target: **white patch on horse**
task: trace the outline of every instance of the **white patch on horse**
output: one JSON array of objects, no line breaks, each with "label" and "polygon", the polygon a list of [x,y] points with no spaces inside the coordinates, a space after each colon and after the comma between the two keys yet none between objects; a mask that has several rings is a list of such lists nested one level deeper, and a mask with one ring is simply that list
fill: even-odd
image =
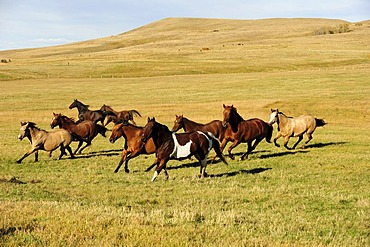
[{"label": "white patch on horse", "polygon": [[[199,131],[197,131],[198,133],[203,135],[207,138],[209,146],[208,144],[208,152],[212,149],[213,145],[212,139],[203,132]],[[208,135],[209,135],[213,137],[214,137],[212,133],[208,132],[207,131]]]},{"label": "white patch on horse", "polygon": [[191,153],[190,151],[190,147],[193,142],[191,140],[184,145],[180,145],[177,140],[176,136],[173,132],[172,136],[174,141],[174,149],[171,154],[170,157],[180,159],[180,158],[184,158],[188,157]]}]

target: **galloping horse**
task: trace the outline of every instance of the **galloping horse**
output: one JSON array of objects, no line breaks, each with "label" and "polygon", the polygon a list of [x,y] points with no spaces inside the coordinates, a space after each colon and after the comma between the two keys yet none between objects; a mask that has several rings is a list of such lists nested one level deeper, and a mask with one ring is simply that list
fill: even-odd
[{"label": "galloping horse", "polygon": [[108,113],[109,115],[109,112],[107,113],[100,110],[90,110],[88,109],[89,105],[86,105],[76,99],[70,104],[69,109],[77,108],[78,110],[78,122],[81,122],[85,120],[89,120],[95,123],[99,122],[99,121],[103,124],[105,118]]},{"label": "galloping horse", "polygon": [[123,136],[125,140],[124,148],[122,152],[122,156],[120,161],[117,167],[114,172],[117,173],[124,161],[125,163],[125,173],[129,173],[128,165],[128,161],[133,158],[141,154],[151,154],[155,152],[156,148],[152,138],[148,139],[144,146],[142,142],[141,143],[141,139],[143,132],[143,127],[138,127],[124,121],[124,122],[115,125],[112,130],[112,133],[109,140],[112,144],[119,138]]},{"label": "galloping horse", "polygon": [[179,129],[183,128],[184,132],[199,130],[200,131],[213,133],[212,134],[221,141],[222,141],[226,127],[222,126],[222,121],[218,120],[214,120],[206,124],[203,124],[192,121],[182,115],[178,116],[179,115],[175,115],[176,119],[175,117],[174,125],[172,129],[173,132],[177,132]]},{"label": "galloping horse", "polygon": [[221,152],[218,140],[209,132],[194,131],[178,134],[176,134],[170,131],[167,126],[161,124],[155,121],[155,118],[149,119],[148,117],[148,122],[144,128],[142,138],[142,142],[145,143],[152,137],[156,147],[156,159],[153,165],[146,170],[150,170],[153,166],[157,165],[152,181],[156,179],[162,169],[165,171],[166,178],[168,178],[168,174],[166,170],[166,164],[171,159],[182,160],[190,157],[194,155],[198,160],[200,164],[200,176],[202,177],[206,176],[207,157],[211,149],[214,148],[217,155],[226,165],[227,163]]},{"label": "galloping horse", "polygon": [[[237,113],[237,109],[232,105],[230,106],[226,106],[223,104],[224,111],[223,112],[223,125],[228,126],[223,140],[221,144],[221,150],[223,151],[228,141],[233,142],[228,149],[229,156],[231,159],[235,159],[231,152],[233,148],[237,146],[241,143],[247,143],[248,147],[246,153],[242,155],[240,159],[242,160],[248,157],[248,156],[264,138],[270,143],[270,140],[272,136],[273,127],[269,124],[260,119],[256,118],[245,120]],[[252,146],[253,140],[254,142]]]},{"label": "galloping horse", "polygon": [[[79,142],[78,146],[74,153],[76,154],[79,150],[79,154],[87,147],[91,145],[92,140],[99,134],[105,137],[106,128],[89,120],[87,120],[77,123],[75,123],[73,119],[63,115],[59,114],[53,113],[54,116],[50,125],[51,128],[58,126],[68,131],[72,134],[73,140]],[[84,141],[87,145],[80,149]]]},{"label": "galloping horse", "polygon": [[[272,124],[276,122],[278,126],[278,132],[276,136],[273,141],[274,141],[275,146],[279,147],[280,145],[276,142],[282,135],[284,138],[284,147],[289,150],[295,149],[299,142],[303,139],[303,134],[304,136],[305,132],[308,139],[305,143],[306,144],[312,139],[312,135],[316,128],[317,127],[323,126],[327,123],[322,119],[315,118],[309,115],[303,115],[296,117],[288,117],[283,113],[278,110],[271,109],[270,122],[268,123]],[[298,137],[298,141],[294,144],[292,148],[288,148],[288,144],[290,137]]]},{"label": "galloping horse", "polygon": [[72,137],[70,133],[64,129],[51,132],[46,131],[38,128],[35,123],[31,122],[21,122],[21,126],[19,136],[18,134],[18,139],[21,140],[26,137],[30,140],[32,146],[31,150],[24,154],[16,163],[21,163],[23,159],[35,152],[35,162],[39,161],[38,160],[38,150],[44,150],[48,152],[51,157],[51,152],[59,147],[60,147],[61,154],[58,159],[60,160],[63,155],[66,154],[65,149],[67,149],[73,159],[74,156],[70,146],[69,146],[72,141]]},{"label": "galloping horse", "polygon": [[117,111],[113,110],[113,108],[109,106],[104,104],[100,109],[100,111],[102,111],[105,113],[109,113],[109,115],[107,115],[104,125],[105,126],[109,124],[111,122],[115,123],[115,124],[121,121],[131,121],[135,126],[136,124],[133,117],[134,117],[134,115],[141,117],[140,113],[136,110],[129,110]]}]

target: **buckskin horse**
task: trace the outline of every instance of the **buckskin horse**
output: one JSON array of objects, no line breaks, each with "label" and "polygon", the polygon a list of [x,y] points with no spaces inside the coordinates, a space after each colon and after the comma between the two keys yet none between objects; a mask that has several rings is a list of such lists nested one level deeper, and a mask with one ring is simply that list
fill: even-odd
[{"label": "buckskin horse", "polygon": [[[73,140],[79,142],[78,146],[74,153],[76,154],[78,151],[79,155],[86,147],[90,146],[93,139],[99,134],[105,137],[106,128],[89,120],[84,121],[76,123],[73,119],[63,115],[59,114],[53,113],[54,116],[50,125],[52,129],[57,126],[62,129],[62,128],[68,130],[72,134]],[[81,147],[84,141],[86,144],[82,149]]]},{"label": "buckskin horse", "polygon": [[156,169],[152,178],[153,182],[157,177],[163,168],[166,177],[168,180],[168,174],[166,170],[166,164],[171,159],[182,160],[194,156],[196,157],[200,164],[200,177],[206,177],[207,156],[213,147],[217,155],[225,164],[228,164],[221,152],[218,140],[209,132],[194,131],[178,134],[176,134],[170,131],[167,126],[166,126],[157,122],[153,116],[152,120],[148,118],[148,121],[144,128],[142,136],[142,142],[145,143],[152,137],[156,147],[156,159],[153,165],[146,170],[149,170],[156,165]]},{"label": "buckskin horse", "polygon": [[125,173],[129,173],[128,165],[128,161],[133,158],[141,154],[152,154],[155,152],[156,148],[152,138],[150,138],[146,141],[145,145],[141,142],[141,138],[143,133],[143,127],[135,126],[125,121],[121,122],[123,123],[119,123],[114,126],[109,141],[113,143],[122,136],[125,140],[124,146],[121,158],[117,167],[114,172],[117,173],[124,162],[125,162]]},{"label": "buckskin horse", "polygon": [[226,127],[223,126],[221,120],[214,120],[206,124],[203,124],[192,121],[182,115],[175,115],[175,119],[173,128],[172,129],[173,132],[177,132],[178,130],[182,128],[185,132],[197,130],[205,132],[209,132],[211,133],[222,142],[222,141]]},{"label": "buckskin horse", "polygon": [[107,113],[106,119],[104,122],[104,126],[108,125],[111,122],[116,123],[114,124],[124,121],[131,121],[135,126],[136,124],[136,122],[134,120],[134,115],[141,117],[140,113],[136,110],[130,110],[116,111],[111,107],[105,104],[99,109],[105,113]]},{"label": "buckskin horse", "polygon": [[18,139],[21,140],[26,137],[30,140],[32,147],[29,151],[24,154],[16,163],[21,163],[23,159],[35,152],[35,162],[39,161],[38,160],[38,150],[44,150],[48,152],[50,157],[51,152],[59,147],[61,152],[58,159],[60,160],[63,155],[66,154],[65,149],[67,149],[73,159],[74,156],[71,149],[70,144],[72,142],[72,138],[71,134],[67,131],[63,129],[50,132],[41,129],[37,127],[35,123],[31,122],[21,122],[21,126],[19,136],[18,134]]},{"label": "buckskin horse", "polygon": [[78,122],[81,122],[85,120],[89,120],[95,123],[99,122],[100,120],[101,124],[104,124],[104,120],[106,116],[107,115],[111,113],[107,112],[104,112],[100,110],[90,110],[88,109],[89,105],[86,105],[76,99],[70,104],[69,109],[77,108],[78,112]]},{"label": "buckskin horse", "polygon": [[[245,120],[238,114],[237,109],[233,105],[229,106],[223,105],[223,125],[228,127],[225,132],[224,138],[221,144],[221,150],[223,151],[225,147],[228,142],[233,142],[228,149],[229,158],[234,159],[233,153],[232,155],[231,150],[241,143],[247,143],[248,147],[246,153],[243,154],[240,159],[242,160],[247,158],[248,156],[264,138],[270,143],[272,135],[273,129],[272,125],[269,124],[260,119],[256,118]],[[254,142],[252,146],[253,140]]]},{"label": "buckskin horse", "polygon": [[[277,109],[271,109],[270,121],[268,122],[271,124],[277,123],[278,127],[278,132],[276,136],[273,141],[276,147],[281,146],[276,142],[280,137],[284,137],[284,147],[289,150],[297,148],[296,147],[303,138],[303,136],[305,133],[308,139],[305,143],[305,145],[313,138],[312,135],[316,128],[316,127],[320,127],[326,124],[324,120],[322,119],[315,118],[309,115],[303,115],[296,117],[289,117],[284,114]],[[289,139],[292,137],[298,137],[298,141],[294,144],[292,148],[289,148],[288,145]]]}]

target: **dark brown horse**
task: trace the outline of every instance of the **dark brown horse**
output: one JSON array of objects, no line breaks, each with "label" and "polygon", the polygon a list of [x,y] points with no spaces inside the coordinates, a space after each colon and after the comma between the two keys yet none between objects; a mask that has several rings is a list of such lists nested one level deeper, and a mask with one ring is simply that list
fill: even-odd
[{"label": "dark brown horse", "polygon": [[89,120],[95,123],[99,122],[100,121],[102,125],[107,114],[109,114],[109,112],[104,112],[100,110],[90,110],[88,109],[89,105],[86,105],[76,99],[70,104],[69,109],[77,108],[78,110],[78,122],[81,122],[85,120]]},{"label": "dark brown horse", "polygon": [[[77,148],[74,153],[80,152],[79,154],[87,147],[91,145],[92,140],[99,134],[105,137],[106,128],[89,120],[87,120],[77,123],[71,118],[68,117],[61,114],[57,114],[53,113],[54,116],[50,125],[52,129],[57,126],[61,128],[65,129],[71,133],[74,141],[78,141],[79,143]],[[84,141],[87,145],[80,149]]]},{"label": "dark brown horse", "polygon": [[113,110],[113,108],[109,106],[104,104],[100,109],[102,111],[107,114],[107,116],[104,125],[105,126],[109,124],[111,122],[116,123],[114,124],[124,121],[131,121],[135,126],[136,124],[134,120],[134,115],[141,117],[140,113],[136,110],[129,110],[117,111]]},{"label": "dark brown horse", "polygon": [[[229,157],[234,160],[233,154],[231,153],[232,149],[239,145],[241,143],[247,143],[248,147],[246,153],[241,156],[241,160],[247,158],[248,156],[264,138],[270,143],[272,135],[273,129],[272,125],[269,124],[260,119],[256,118],[245,120],[237,113],[237,109],[233,105],[229,106],[222,105],[224,109],[223,114],[223,125],[228,126],[223,140],[221,144],[221,150],[223,150],[228,142],[233,142],[228,149]],[[252,146],[253,140],[254,142]]]},{"label": "dark brown horse", "polygon": [[24,154],[16,163],[21,163],[23,159],[35,152],[35,162],[39,161],[38,160],[38,150],[44,150],[48,152],[51,157],[51,152],[59,147],[61,152],[59,159],[65,154],[66,154],[65,149],[69,150],[68,151],[73,159],[74,156],[71,149],[69,145],[72,141],[72,137],[70,133],[64,129],[51,132],[46,131],[38,128],[35,123],[31,122],[21,122],[21,126],[19,136],[18,134],[18,139],[21,140],[26,137],[30,140],[32,146],[31,150]]},{"label": "dark brown horse", "polygon": [[142,142],[141,143],[141,139],[143,132],[143,127],[138,127],[124,121],[124,122],[115,125],[112,130],[112,133],[109,140],[113,144],[118,138],[122,137],[125,139],[124,150],[123,148],[121,159],[117,167],[114,172],[117,173],[124,161],[125,163],[125,173],[129,173],[128,165],[128,161],[133,158],[141,154],[151,154],[155,152],[156,148],[152,138],[148,139],[144,146]]},{"label": "dark brown horse", "polygon": [[142,141],[145,143],[152,137],[155,145],[157,148],[155,152],[156,154],[156,159],[153,165],[146,170],[148,170],[157,165],[152,181],[156,179],[162,169],[165,171],[166,178],[168,178],[168,174],[166,170],[166,164],[171,159],[182,160],[190,157],[194,155],[198,160],[200,164],[200,176],[202,177],[206,176],[207,156],[213,147],[217,155],[226,165],[227,163],[221,152],[218,140],[209,132],[194,131],[178,134],[176,134],[170,131],[167,126],[161,124],[155,121],[155,118],[149,119],[148,117],[148,122],[144,128],[142,137]]},{"label": "dark brown horse", "polygon": [[185,131],[183,132],[193,131],[197,130],[205,132],[209,132],[211,133],[222,142],[222,141],[226,127],[224,127],[221,120],[214,120],[206,124],[203,124],[192,121],[182,115],[175,115],[176,119],[175,117],[174,125],[172,129],[173,132],[177,132],[181,128]]}]

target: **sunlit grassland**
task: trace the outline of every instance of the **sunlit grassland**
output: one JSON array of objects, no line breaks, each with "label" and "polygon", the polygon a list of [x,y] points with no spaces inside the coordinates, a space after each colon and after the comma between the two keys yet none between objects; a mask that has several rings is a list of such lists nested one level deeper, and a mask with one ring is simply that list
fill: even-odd
[{"label": "sunlit grassland", "polygon": [[[226,48],[234,53],[223,54],[219,51],[220,61],[216,63],[212,46],[202,61],[199,48],[208,46],[196,43],[197,55],[188,55],[192,60],[200,62],[182,67],[178,64],[187,58],[177,58],[170,52],[160,57],[150,50],[136,48],[138,52],[150,54],[157,69],[148,74],[146,56],[142,57],[144,72],[137,61],[123,61],[134,69],[130,72],[119,71],[113,78],[100,77],[102,73],[98,68],[95,76],[89,77],[94,71],[82,57],[75,69],[72,61],[59,70],[50,65],[59,56],[39,57],[43,64],[35,67],[23,56],[24,64],[11,64],[12,68],[5,72],[22,79],[0,81],[0,245],[11,246],[25,245],[30,246],[202,246],[366,246],[370,244],[370,189],[370,145],[369,126],[370,92],[369,69],[366,65],[366,47],[359,49],[360,38],[351,45],[348,38],[342,53],[322,48],[315,64],[327,57],[326,66],[305,67],[302,58],[312,58],[314,48],[306,49],[307,56],[296,56],[299,49],[286,49],[285,56],[271,47],[258,53],[249,51],[253,58],[240,61],[234,56],[243,50],[243,45]],[[152,174],[143,172],[155,160],[153,155],[137,157],[129,162],[130,173],[112,173],[120,158],[123,139],[112,145],[108,139],[98,136],[91,147],[75,159],[64,158],[58,162],[56,150],[50,159],[46,153],[40,153],[39,162],[35,164],[33,155],[27,158],[19,165],[14,162],[29,148],[28,140],[18,141],[17,137],[20,121],[34,121],[42,128],[48,130],[54,112],[77,118],[77,111],[67,107],[76,98],[97,110],[104,103],[118,110],[137,109],[144,117],[135,119],[138,125],[145,125],[147,117],[154,117],[171,128],[176,114],[183,114],[190,119],[203,123],[222,118],[222,104],[233,104],[245,119],[256,117],[269,121],[270,108],[277,108],[290,116],[311,114],[328,122],[326,126],[316,130],[308,148],[288,151],[263,141],[246,161],[229,160],[228,166],[220,162],[207,166],[208,178],[198,179],[199,167],[195,160],[170,161],[168,169],[170,178],[166,181],[162,173],[154,183],[150,182]],[[108,53],[103,50],[92,55],[91,60],[96,59],[97,69],[101,61],[112,76],[115,69],[114,60],[110,65]],[[159,36],[161,28],[175,33],[182,22],[177,20],[153,24]],[[222,66],[222,60],[235,60],[237,70],[229,72],[229,62]],[[268,54],[278,55],[293,66],[283,66],[282,60],[268,59]],[[343,36],[319,36],[320,39],[344,40],[347,34]],[[245,71],[239,65],[246,61],[257,69]],[[244,143],[234,150],[238,157],[247,148]],[[214,21],[210,29],[225,22],[231,30],[233,22]],[[64,48],[48,48],[51,53],[58,51],[68,53]],[[353,60],[346,58],[342,65],[337,57],[359,57]],[[200,32],[204,30],[200,24],[192,29]],[[199,65],[205,67],[204,73],[191,73],[200,70]],[[272,23],[262,26],[270,31]],[[303,38],[299,43],[312,44]],[[269,62],[277,69],[269,70]],[[316,29],[313,23],[309,30]],[[297,139],[291,138],[290,145]],[[40,69],[40,75],[34,75]]]}]

